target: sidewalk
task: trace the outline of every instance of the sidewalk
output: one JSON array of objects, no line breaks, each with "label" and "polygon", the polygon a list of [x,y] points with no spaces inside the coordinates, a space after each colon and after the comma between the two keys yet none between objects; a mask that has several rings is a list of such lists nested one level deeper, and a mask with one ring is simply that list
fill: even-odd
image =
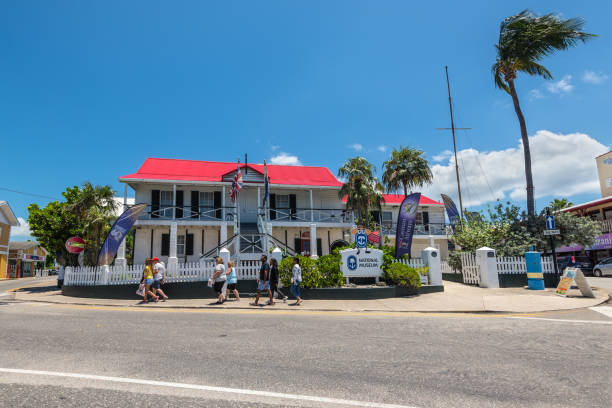
[{"label": "sidewalk", "polygon": [[[239,303],[231,300],[222,305],[213,305],[214,299],[180,299],[163,302],[138,305],[139,299],[135,296],[134,300],[127,300],[80,298],[63,296],[60,291],[44,282],[36,283],[14,291],[14,299],[18,301],[103,306],[159,308],[181,308],[242,309],[330,311],[399,312],[493,312],[528,313],[559,310],[568,310],[595,306],[609,299],[608,289],[594,291],[596,299],[583,298],[578,290],[567,291],[570,297],[566,298],[555,295],[553,288],[542,291],[532,291],[522,288],[486,289],[444,281],[445,291],[441,292],[411,297],[368,300],[305,300],[301,306],[291,306],[291,299],[286,303],[277,300],[275,306],[254,307],[249,305],[253,298],[244,297]],[[264,305],[266,300],[264,297],[260,303]]]}]

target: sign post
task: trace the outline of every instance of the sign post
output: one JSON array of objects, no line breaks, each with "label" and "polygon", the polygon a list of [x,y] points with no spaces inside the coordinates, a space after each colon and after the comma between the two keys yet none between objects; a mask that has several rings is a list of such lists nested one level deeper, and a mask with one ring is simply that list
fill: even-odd
[{"label": "sign post", "polygon": [[554,216],[550,214],[550,209],[547,209],[547,214],[545,219],[546,221],[546,230],[544,231],[544,235],[550,235],[550,241],[553,259],[554,270],[556,277],[560,279],[560,275],[558,269],[556,252],[555,245],[554,235],[559,235],[560,231],[555,228],[555,221]]}]

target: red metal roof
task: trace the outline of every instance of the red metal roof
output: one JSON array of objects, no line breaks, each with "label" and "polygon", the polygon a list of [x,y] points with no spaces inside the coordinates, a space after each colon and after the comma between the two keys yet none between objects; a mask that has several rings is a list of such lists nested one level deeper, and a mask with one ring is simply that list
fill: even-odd
[{"label": "red metal roof", "polygon": [[[200,161],[175,159],[147,158],[139,170],[135,173],[120,177],[121,181],[138,180],[164,180],[221,182],[224,175],[235,171],[237,167],[235,163]],[[267,165],[268,174],[271,184],[282,185],[293,185],[335,187],[341,187],[342,183],[336,179],[327,167],[294,166],[282,165]],[[249,168],[263,174],[263,164],[248,164]],[[241,164],[241,168],[245,168],[245,164]]]},{"label": "red metal roof", "polygon": [[[385,204],[395,204],[400,205],[405,197],[403,194],[382,194],[385,200]],[[438,205],[443,206],[444,204],[436,201],[422,194],[421,194],[420,198],[419,205]],[[346,196],[341,200],[346,203]]]}]

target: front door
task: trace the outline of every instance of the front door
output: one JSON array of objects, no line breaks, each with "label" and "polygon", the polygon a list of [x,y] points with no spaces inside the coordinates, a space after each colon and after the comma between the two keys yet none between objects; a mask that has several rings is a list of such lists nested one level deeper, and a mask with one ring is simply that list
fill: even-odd
[{"label": "front door", "polygon": [[241,224],[248,223],[257,223],[257,190],[253,188],[244,188],[239,191],[240,219]]}]

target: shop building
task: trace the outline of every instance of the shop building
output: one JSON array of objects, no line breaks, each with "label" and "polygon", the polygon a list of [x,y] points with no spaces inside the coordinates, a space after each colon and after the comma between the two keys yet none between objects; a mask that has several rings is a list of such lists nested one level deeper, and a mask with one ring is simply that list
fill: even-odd
[{"label": "shop building", "polygon": [[19,226],[19,222],[12,210],[7,201],[0,201],[0,279],[4,279],[8,277],[8,266],[9,244],[11,227]]},{"label": "shop building", "polygon": [[30,277],[34,276],[36,269],[43,269],[44,267],[48,251],[37,242],[33,241],[28,241],[26,242],[10,242],[8,260],[9,264],[7,277],[12,279],[15,278]]}]

